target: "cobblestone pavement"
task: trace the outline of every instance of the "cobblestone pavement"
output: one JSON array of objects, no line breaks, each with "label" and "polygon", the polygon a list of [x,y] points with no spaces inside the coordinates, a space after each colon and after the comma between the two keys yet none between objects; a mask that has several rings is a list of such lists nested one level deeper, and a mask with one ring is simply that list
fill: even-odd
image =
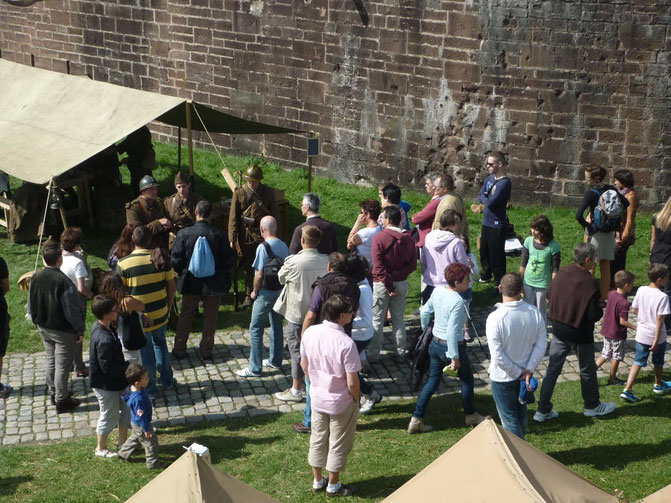
[{"label": "cobblestone pavement", "polygon": [[[236,376],[235,371],[246,366],[249,348],[248,332],[222,331],[215,335],[214,361],[205,363],[199,358],[197,350],[199,336],[192,335],[187,359],[172,362],[178,384],[175,390],[168,391],[155,401],[154,417],[157,425],[173,425],[218,420],[230,417],[252,416],[273,412],[303,411],[304,403],[285,403],[274,398],[273,393],[290,387],[289,363],[286,357],[283,371],[274,370],[264,373],[262,377],[245,379]],[[43,353],[30,354],[9,354],[4,361],[2,382],[9,383],[14,389],[6,400],[0,400],[0,441],[4,445],[91,436],[95,434],[95,427],[99,412],[97,401],[85,379],[75,378],[70,379],[71,393],[82,400],[82,404],[74,413],[57,415],[54,407],[50,405],[45,383],[45,357]],[[411,390],[409,383],[409,365],[399,361],[389,351],[369,374],[370,383],[388,400],[413,399],[416,395]],[[468,345],[474,372],[476,387],[482,388],[488,384],[487,369],[489,361],[484,328],[487,310],[473,311],[473,317],[483,347],[475,341]],[[578,380],[579,372],[576,356],[570,355],[558,381]],[[458,381],[447,375],[437,394],[458,391]],[[620,375],[626,374],[633,359],[633,341],[631,338],[625,361],[620,367]],[[409,318],[408,333],[418,327],[418,318]],[[545,374],[547,357],[538,369],[541,375]],[[600,335],[595,349],[600,352]],[[391,336],[385,331],[385,339]]]}]

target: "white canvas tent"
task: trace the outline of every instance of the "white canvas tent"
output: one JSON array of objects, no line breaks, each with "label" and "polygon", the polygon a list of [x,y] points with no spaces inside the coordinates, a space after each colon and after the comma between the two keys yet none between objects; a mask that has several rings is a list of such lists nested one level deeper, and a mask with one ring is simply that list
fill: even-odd
[{"label": "white canvas tent", "polygon": [[441,456],[383,501],[387,503],[418,501],[438,501],[468,503],[496,502],[501,503],[617,503],[617,498],[594,485],[549,456],[504,429],[489,418],[464,437]]},{"label": "white canvas tent", "polygon": [[[268,125],[239,118],[182,98],[161,95],[32,67],[0,59],[0,170],[23,180],[40,184],[47,182],[101,151],[152,120],[156,120],[175,126],[186,127],[189,139],[193,130],[235,134],[264,134],[297,133],[301,131]],[[189,168],[193,176],[192,161]],[[189,140],[189,152],[193,148]]]},{"label": "white canvas tent", "polygon": [[640,503],[667,503],[671,502],[671,484],[665,487],[641,500]]},{"label": "white canvas tent", "polygon": [[128,499],[126,503],[208,503],[212,502],[225,503],[278,503],[273,499],[231,476],[213,467],[193,452],[187,451],[159,475]]}]

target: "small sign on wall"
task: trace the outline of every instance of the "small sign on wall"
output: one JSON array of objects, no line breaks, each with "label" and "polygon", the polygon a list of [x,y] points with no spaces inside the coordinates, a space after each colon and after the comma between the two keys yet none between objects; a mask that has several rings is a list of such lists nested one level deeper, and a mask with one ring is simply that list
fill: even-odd
[{"label": "small sign on wall", "polygon": [[307,148],[308,156],[315,156],[319,155],[319,139],[317,138],[309,138],[308,141]]}]

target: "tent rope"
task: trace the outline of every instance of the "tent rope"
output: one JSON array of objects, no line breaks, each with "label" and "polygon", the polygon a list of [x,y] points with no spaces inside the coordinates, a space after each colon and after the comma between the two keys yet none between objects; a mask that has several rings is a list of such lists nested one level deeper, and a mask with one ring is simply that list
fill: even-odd
[{"label": "tent rope", "polygon": [[47,197],[46,201],[44,214],[41,226],[40,235],[33,273],[34,271],[34,274],[37,270],[43,238],[45,226],[50,197],[51,195],[51,191],[54,179],[52,178],[47,186]]},{"label": "tent rope", "polygon": [[216,152],[223,166],[227,169],[229,169],[221,154],[210,133],[200,115],[197,109],[195,102],[192,102],[191,107],[196,113],[200,122],[208,136],[210,141]]}]

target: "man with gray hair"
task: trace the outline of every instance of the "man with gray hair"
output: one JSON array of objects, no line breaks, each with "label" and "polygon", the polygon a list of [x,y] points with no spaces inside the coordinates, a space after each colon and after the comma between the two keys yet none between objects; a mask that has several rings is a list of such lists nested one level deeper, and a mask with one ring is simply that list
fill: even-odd
[{"label": "man with gray hair", "polygon": [[[253,283],[253,289],[250,295],[253,303],[249,332],[250,336],[250,354],[248,367],[239,370],[235,373],[241,377],[261,377],[262,367],[281,369],[284,342],[283,338],[282,315],[273,311],[273,307],[282,290],[282,286],[279,282],[278,273],[285,259],[289,254],[289,250],[284,242],[277,237],[277,220],[271,216],[264,216],[260,222],[260,231],[264,241],[257,246],[253,267],[256,271]],[[269,319],[271,328],[269,358],[262,361],[264,327]]]},{"label": "man with gray hair", "polygon": [[295,228],[289,248],[291,254],[296,254],[302,249],[301,242],[302,230],[304,226],[308,225],[317,227],[321,230],[322,236],[319,245],[317,249],[319,253],[329,255],[333,252],[338,250],[336,231],[334,224],[322,218],[319,213],[320,199],[316,194],[311,193],[304,194],[301,206],[301,213],[306,217],[306,221]]},{"label": "man with gray hair", "polygon": [[590,243],[580,243],[574,249],[574,263],[560,269],[548,288],[548,317],[553,329],[553,338],[550,345],[548,368],[542,384],[537,412],[534,416],[534,421],[541,422],[557,418],[559,414],[553,410],[551,400],[557,379],[561,373],[566,358],[571,351],[576,353],[580,370],[580,377],[585,416],[592,417],[607,415],[615,410],[615,402],[600,402],[594,355],[594,324],[604,315],[600,303],[600,287],[591,274],[596,264],[596,248]]}]

